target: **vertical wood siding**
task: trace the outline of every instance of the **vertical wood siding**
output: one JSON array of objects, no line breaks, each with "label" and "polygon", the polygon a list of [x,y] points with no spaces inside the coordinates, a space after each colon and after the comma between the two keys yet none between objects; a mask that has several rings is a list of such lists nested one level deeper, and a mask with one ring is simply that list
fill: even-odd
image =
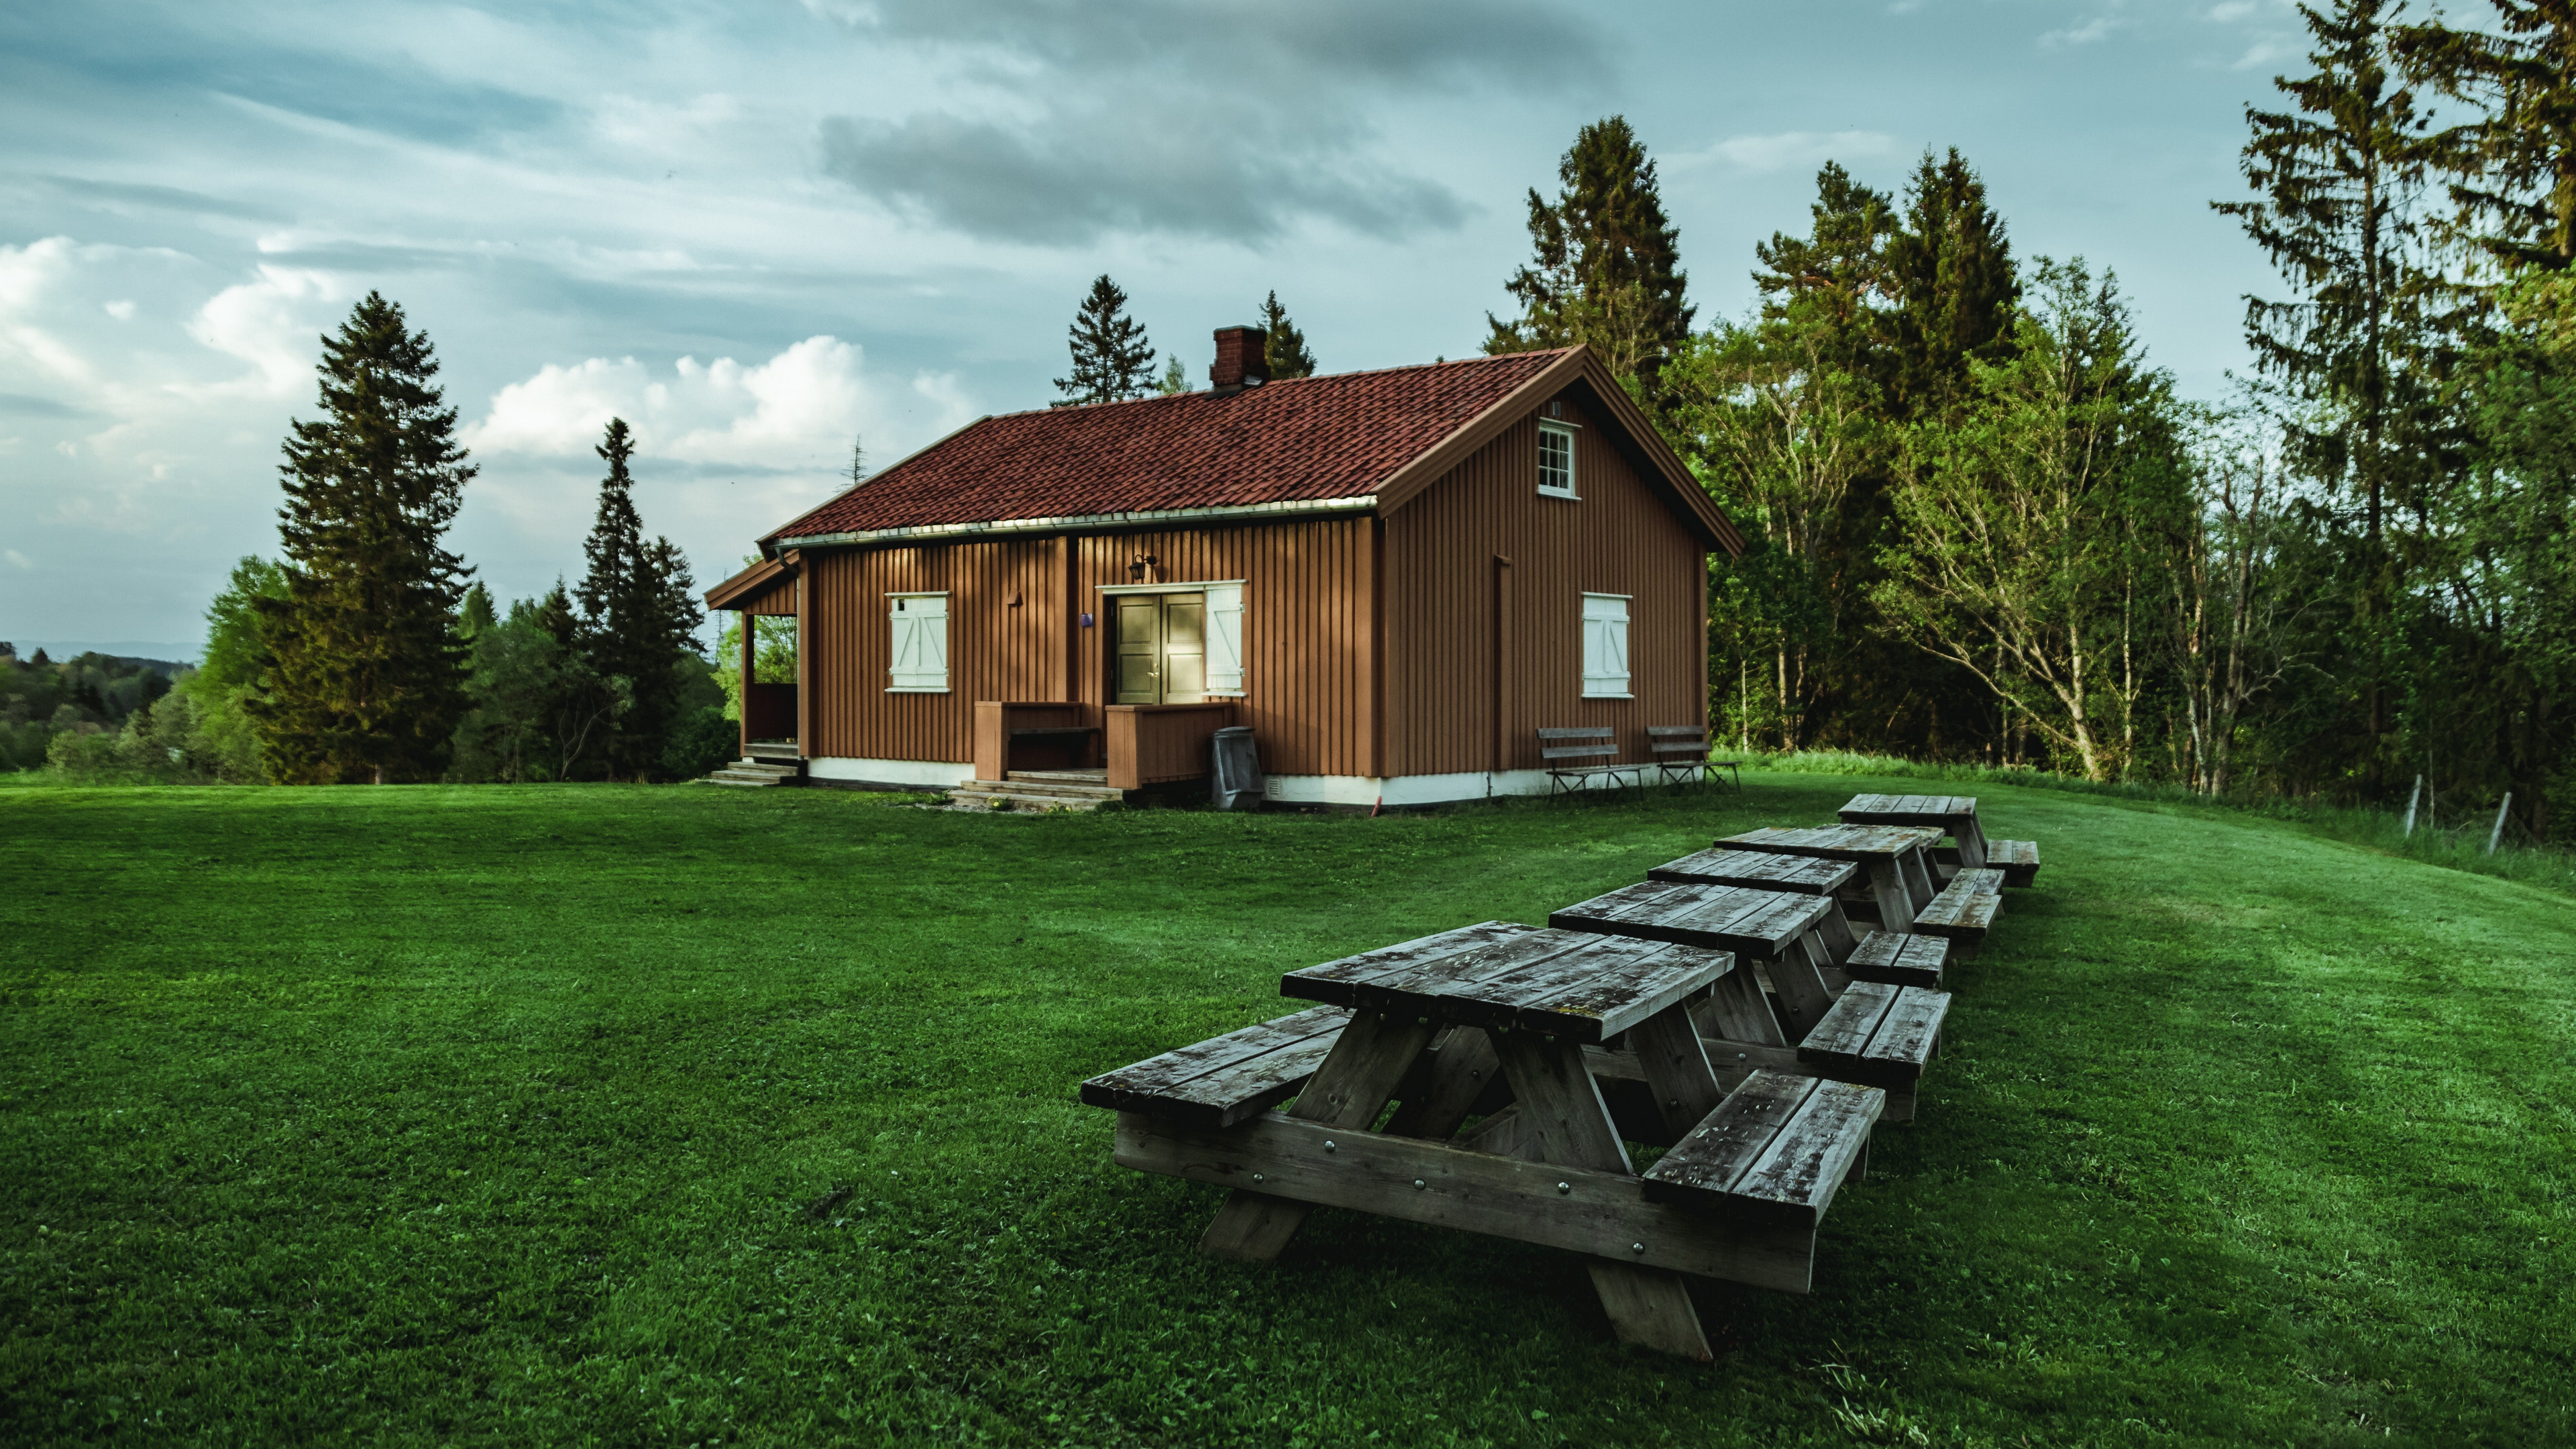
[{"label": "vertical wood siding", "polygon": [[[1266,769],[1282,774],[1367,774],[1377,712],[1368,669],[1375,520],[1352,518],[1136,533],[810,552],[805,557],[813,618],[814,720],[805,752],[817,756],[966,762],[972,759],[974,702],[1074,700],[1088,706],[1086,723],[1100,724],[1108,676],[1108,609],[1096,586],[1130,583],[1129,563],[1140,554],[1159,559],[1147,582],[1246,581],[1246,689],[1236,720],[1253,727]],[[890,642],[885,595],[910,592],[950,593],[950,691],[945,694],[887,694]],[[1084,611],[1104,622],[1087,631],[1077,626]]]},{"label": "vertical wood siding", "polygon": [[[1649,761],[1647,727],[1705,722],[1705,559],[1700,543],[1636,475],[1606,434],[1618,424],[1566,397],[1567,419],[1584,424],[1577,439],[1578,502],[1537,495],[1537,416],[1524,419],[1390,516],[1385,524],[1387,774],[1428,774],[1539,767],[1536,728],[1614,726],[1623,761]],[[1580,596],[1587,591],[1630,595],[1630,700],[1581,699]]]}]

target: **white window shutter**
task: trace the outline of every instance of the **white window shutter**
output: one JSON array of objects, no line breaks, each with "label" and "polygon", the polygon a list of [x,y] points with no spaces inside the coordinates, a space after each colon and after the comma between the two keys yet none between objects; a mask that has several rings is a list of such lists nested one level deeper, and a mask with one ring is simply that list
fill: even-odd
[{"label": "white window shutter", "polygon": [[1628,698],[1631,694],[1628,655],[1628,600],[1612,596],[1586,595],[1583,600],[1583,696],[1590,697]]},{"label": "white window shutter", "polygon": [[891,635],[889,688],[898,691],[945,691],[948,687],[947,596],[921,596],[894,597],[888,605]]},{"label": "white window shutter", "polygon": [[1243,584],[1237,583],[1211,584],[1206,590],[1206,692],[1213,694],[1242,694],[1245,688]]}]

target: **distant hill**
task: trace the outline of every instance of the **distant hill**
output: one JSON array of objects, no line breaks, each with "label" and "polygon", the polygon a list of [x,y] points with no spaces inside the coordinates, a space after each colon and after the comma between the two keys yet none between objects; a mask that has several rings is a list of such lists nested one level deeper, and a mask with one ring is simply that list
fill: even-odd
[{"label": "distant hill", "polygon": [[68,659],[92,651],[128,667],[159,667],[166,673],[179,667],[194,668],[202,649],[202,643],[176,643],[164,641],[57,641],[49,639],[14,638],[0,633],[0,640],[10,643],[19,659],[30,659],[40,647],[54,660]]}]

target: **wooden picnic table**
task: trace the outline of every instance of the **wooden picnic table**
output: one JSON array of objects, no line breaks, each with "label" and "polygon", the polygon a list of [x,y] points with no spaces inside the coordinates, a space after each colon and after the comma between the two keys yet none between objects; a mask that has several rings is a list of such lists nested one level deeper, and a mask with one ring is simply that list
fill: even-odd
[{"label": "wooden picnic table", "polygon": [[[1730,1093],[1719,1086],[1690,1007],[1737,970],[1733,954],[1677,944],[1489,922],[1287,973],[1282,994],[1323,1005],[1087,1081],[1083,1100],[1119,1110],[1115,1155],[1119,1164],[1234,1189],[1200,1246],[1220,1256],[1266,1261],[1282,1250],[1314,1205],[1346,1207],[1584,1253],[1594,1285],[1620,1339],[1706,1360],[1711,1352],[1678,1274],[1692,1274],[1805,1292],[1811,1281],[1815,1226],[1844,1178],[1856,1172],[1886,1092],[1860,1084],[1754,1070]],[[1616,1070],[1646,1081],[1672,1148],[1640,1175],[1593,1077],[1605,1045],[1617,1045]],[[1475,1112],[1487,1113],[1474,1131],[1450,1139]],[[1399,1095],[1403,1105],[1382,1130],[1372,1130]],[[1261,1110],[1293,1092],[1286,1112]]]},{"label": "wooden picnic table", "polygon": [[1551,913],[1550,927],[1664,941],[1726,951],[1769,964],[1769,974],[1795,1038],[1803,1038],[1830,1010],[1834,998],[1823,974],[1837,963],[1823,936],[1829,914],[1838,920],[1842,914],[1830,897],[1709,884],[1648,880]]},{"label": "wooden picnic table", "polygon": [[1956,841],[1962,869],[1977,869],[1986,866],[1987,844],[1977,816],[1977,800],[1973,797],[1913,795],[1857,794],[1837,812],[1845,824],[1936,826]]},{"label": "wooden picnic table", "polygon": [[1720,839],[1713,843],[1720,848],[1857,862],[1867,871],[1881,929],[1893,932],[1907,931],[1920,911],[1937,893],[1928,851],[1944,832],[1932,826],[1839,825],[1807,829],[1767,827]]}]

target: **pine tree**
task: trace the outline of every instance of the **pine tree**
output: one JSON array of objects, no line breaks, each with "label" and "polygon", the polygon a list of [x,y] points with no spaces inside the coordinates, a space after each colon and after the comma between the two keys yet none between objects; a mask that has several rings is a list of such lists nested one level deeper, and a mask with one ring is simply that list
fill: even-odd
[{"label": "pine tree", "polygon": [[2389,0],[2338,0],[2330,12],[2300,8],[2314,42],[2312,76],[2275,78],[2276,87],[2297,102],[2295,111],[2246,110],[2252,136],[2242,166],[2256,200],[2211,204],[2237,219],[2300,295],[2286,302],[2249,297],[2245,331],[2258,367],[2324,411],[2322,423],[2294,433],[2305,467],[2360,503],[2357,638],[2368,751],[2365,787],[2377,788],[2389,715],[2385,677],[2391,600],[2403,587],[2387,536],[2392,511],[2422,503],[2428,491],[2434,393],[2443,364],[2441,333],[2446,288],[2426,266],[2415,207],[2439,147],[2426,139],[2427,122],[2392,64]]},{"label": "pine tree", "polygon": [[1303,334],[1295,325],[1279,301],[1274,290],[1268,294],[1260,310],[1267,336],[1266,359],[1269,380],[1276,381],[1313,376],[1317,362],[1307,347]]},{"label": "pine tree", "polygon": [[1490,354],[1589,344],[1621,378],[1633,378],[1650,401],[1658,395],[1656,377],[1666,357],[1689,337],[1693,309],[1684,302],[1686,279],[1677,257],[1678,234],[1661,207],[1656,169],[1624,117],[1614,116],[1582,128],[1559,165],[1560,195],[1553,204],[1531,189],[1528,221],[1536,265],[1519,268],[1505,287],[1523,306],[1522,317],[1508,323],[1488,315],[1490,334],[1484,349]]},{"label": "pine tree", "polygon": [[2396,28],[2394,50],[2412,73],[2431,82],[2445,95],[2479,106],[2485,117],[2437,136],[2437,165],[2455,178],[2450,189],[2464,225],[2482,249],[2508,265],[2566,271],[2576,260],[2576,5],[2566,0],[2492,0],[2498,33],[2463,32],[2437,24]]},{"label": "pine tree", "polygon": [[454,635],[454,616],[469,569],[441,544],[475,470],[454,440],[455,410],[444,407],[433,349],[425,333],[411,331],[400,307],[371,291],[325,346],[319,371],[323,421],[293,423],[281,471],[286,501],[279,514],[286,597],[258,601],[268,664],[264,693],[246,704],[258,726],[266,767],[279,782],[409,781],[438,778],[463,699],[466,658]]},{"label": "pine tree", "polygon": [[2001,219],[1987,203],[1984,184],[1954,148],[1938,163],[1927,150],[1909,186],[1905,225],[1886,245],[1887,280],[1894,299],[1895,403],[1901,414],[1924,412],[1965,391],[1970,359],[1994,361],[2010,350],[2013,317],[2020,290]]},{"label": "pine tree", "polygon": [[588,571],[575,592],[581,608],[580,651],[591,669],[618,696],[605,750],[612,774],[642,778],[659,760],[679,705],[677,666],[692,653],[691,644],[703,620],[685,559],[666,537],[646,543],[632,496],[633,434],[622,419],[612,417],[597,453],[608,465],[594,526],[584,545]]},{"label": "pine tree", "polygon": [[1097,278],[1069,330],[1071,375],[1054,383],[1064,397],[1051,405],[1059,407],[1128,400],[1146,395],[1154,386],[1152,363],[1156,352],[1148,343],[1143,326],[1124,314],[1128,296],[1105,273]]}]

